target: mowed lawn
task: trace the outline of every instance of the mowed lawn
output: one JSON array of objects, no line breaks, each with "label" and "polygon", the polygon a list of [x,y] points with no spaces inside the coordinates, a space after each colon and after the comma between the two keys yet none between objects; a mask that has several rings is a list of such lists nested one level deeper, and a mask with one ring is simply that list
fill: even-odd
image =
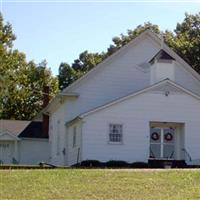
[{"label": "mowed lawn", "polygon": [[178,199],[182,200],[187,199],[200,199],[200,170],[128,170],[94,169],[57,169],[55,170],[0,170],[0,199],[35,199],[81,199],[85,200],[92,199],[90,200],[99,199],[124,199],[122,200],[130,199],[155,200],[160,199],[164,200],[169,199]]}]

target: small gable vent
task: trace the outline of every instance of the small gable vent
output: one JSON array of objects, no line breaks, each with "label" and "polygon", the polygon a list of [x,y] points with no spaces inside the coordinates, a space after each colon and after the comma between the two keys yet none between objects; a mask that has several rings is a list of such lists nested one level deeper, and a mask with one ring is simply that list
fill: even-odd
[{"label": "small gable vent", "polygon": [[175,59],[163,50],[161,50],[148,62],[151,64],[153,64],[157,61],[158,62],[166,61],[165,62],[169,61],[167,62],[172,62],[174,59],[175,61]]},{"label": "small gable vent", "polygon": [[163,50],[160,50],[149,62],[150,66],[151,64],[150,71],[150,76],[151,76],[150,80],[150,84],[154,84],[165,79],[167,79],[174,80],[175,74],[175,59],[172,57],[167,53]]}]

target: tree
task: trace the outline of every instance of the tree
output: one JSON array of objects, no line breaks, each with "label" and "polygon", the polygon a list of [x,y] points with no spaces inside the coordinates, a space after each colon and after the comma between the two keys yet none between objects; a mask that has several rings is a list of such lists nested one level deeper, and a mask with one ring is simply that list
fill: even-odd
[{"label": "tree", "polygon": [[182,23],[177,23],[176,30],[175,28],[174,33],[169,31],[165,31],[165,39],[169,46],[173,49],[189,64],[199,73],[200,73],[200,11],[198,14],[194,15],[185,14],[185,17]]},{"label": "tree", "polygon": [[58,79],[59,85],[59,89],[62,90],[68,86],[72,83],[78,78],[75,71],[69,64],[65,63],[61,63],[59,67],[59,72]]},{"label": "tree", "polygon": [[148,29],[151,30],[156,33],[159,34],[160,32],[158,25],[153,24],[149,22],[145,23],[143,24],[145,25],[140,25],[135,28],[136,29],[130,30],[130,28],[127,32],[127,35],[122,34],[119,36],[114,37],[112,40],[114,44],[110,45],[110,46],[107,50],[106,57],[110,56],[112,54],[125,45],[135,38],[140,34],[146,30]]},{"label": "tree", "polygon": [[12,28],[11,24],[8,23],[4,24],[3,21],[3,17],[1,13],[0,14],[0,94],[2,94],[2,92],[6,93],[6,85],[8,85],[8,81],[10,72],[8,71],[7,70],[9,62],[10,62],[8,57],[9,57],[11,47],[13,46],[13,42],[16,38],[12,30]]},{"label": "tree", "polygon": [[0,118],[9,119],[23,119],[30,120],[41,110],[43,94],[42,95],[43,86],[49,85],[51,89],[51,97],[56,93],[58,84],[56,78],[52,76],[50,69],[47,68],[47,63],[44,61],[37,65],[33,62],[27,62],[25,54],[18,51],[12,49],[12,45],[15,38],[14,34],[13,34],[11,25],[9,24],[4,25],[2,15],[0,15],[0,73]]},{"label": "tree", "polygon": [[[8,94],[1,96],[1,103],[2,107],[1,118],[7,119],[11,119],[30,120],[42,109],[43,89],[44,86],[49,85],[50,87],[50,96],[53,97],[57,90],[57,79],[53,77],[50,70],[46,66],[47,63],[43,62],[37,65],[33,62],[26,63],[23,56],[18,52],[14,51],[16,57],[18,61],[18,67],[15,66],[13,76],[10,76],[8,90]],[[22,56],[21,62],[20,60],[20,56]]]},{"label": "tree", "polygon": [[0,47],[2,52],[2,49],[7,50],[7,49],[12,47],[13,46],[13,42],[16,38],[16,37],[13,32],[12,29],[12,27],[10,23],[8,23],[4,24],[3,21],[3,17],[1,13],[0,14]]},{"label": "tree", "polygon": [[80,54],[78,59],[76,59],[72,65],[72,67],[78,74],[82,75],[86,73],[93,68],[102,61],[104,56],[103,54],[95,53],[88,53],[88,51],[85,51]]},{"label": "tree", "polygon": [[87,51],[85,51],[80,54],[78,59],[74,60],[74,61],[71,66],[69,64],[65,63],[61,63],[59,67],[59,72],[58,76],[59,84],[59,89],[63,90],[64,88],[68,86],[83,75],[93,68],[103,60],[105,56],[104,53],[98,54],[100,53],[90,53]]}]

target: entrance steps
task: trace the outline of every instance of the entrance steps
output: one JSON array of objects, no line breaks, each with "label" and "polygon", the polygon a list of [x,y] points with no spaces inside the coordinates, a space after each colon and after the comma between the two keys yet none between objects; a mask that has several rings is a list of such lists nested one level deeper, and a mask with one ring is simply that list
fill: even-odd
[{"label": "entrance steps", "polygon": [[149,158],[148,163],[151,169],[152,168],[186,168],[187,166],[186,162],[183,160],[164,160],[154,159],[150,159]]}]

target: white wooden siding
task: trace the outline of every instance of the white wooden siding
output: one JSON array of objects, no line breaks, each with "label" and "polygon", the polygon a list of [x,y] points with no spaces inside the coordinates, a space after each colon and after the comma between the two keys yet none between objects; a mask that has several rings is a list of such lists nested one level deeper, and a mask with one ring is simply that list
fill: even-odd
[{"label": "white wooden siding", "polygon": [[150,77],[151,75],[150,81],[152,85],[158,82],[168,78],[169,79],[173,81],[174,81],[175,71],[174,66],[174,62],[158,62],[154,63],[151,67],[151,72],[149,73],[151,73]]},{"label": "white wooden siding", "polygon": [[[79,122],[72,125],[73,126],[68,127],[67,132],[67,151],[66,165],[72,165],[78,163],[76,162],[81,160],[81,123]],[[75,126],[76,128],[76,144],[74,148],[73,146],[73,131]]]},{"label": "white wooden siding", "polygon": [[[64,165],[65,160],[65,156],[63,152],[64,149],[66,145],[66,135],[65,118],[64,105],[61,105],[55,112],[50,115],[49,132],[49,141],[51,149],[51,154],[50,158],[51,163],[58,165]],[[58,135],[58,130],[59,132],[59,138]],[[59,147],[57,146],[58,144],[59,146]],[[58,122],[59,120],[59,124]]]},{"label": "white wooden siding", "polygon": [[65,122],[69,121],[78,115],[94,108],[112,100],[128,94],[148,86],[150,82],[150,75],[149,71],[145,73],[145,72],[139,69],[137,64],[140,64],[148,61],[158,52],[160,47],[149,37],[142,41],[137,45],[127,49],[119,56],[118,56],[108,65],[103,67],[96,72],[94,76],[84,80],[80,86],[72,91],[80,95],[78,99],[75,100],[71,99],[66,100],[57,110],[50,114],[50,119],[52,128],[50,136],[51,150],[51,162],[55,164],[65,164],[65,159],[63,154],[57,155],[56,150],[56,141],[57,133],[55,129],[57,120],[60,120],[61,132],[60,138],[61,142],[61,149],[65,148],[66,144],[65,143],[66,139],[65,135],[66,131]]},{"label": "white wooden siding", "polygon": [[[15,154],[15,143],[14,143],[15,141],[10,140],[12,138],[9,138],[10,137],[8,135],[4,135],[4,136],[3,140],[1,136],[0,145],[0,162],[3,162],[3,164],[8,164],[12,163],[13,159],[13,158],[18,159]],[[6,137],[8,138],[10,139],[9,140],[7,140],[6,141]],[[6,147],[3,147],[3,145],[6,145]]]},{"label": "white wooden siding", "polygon": [[182,67],[178,64],[176,65],[175,66],[175,82],[181,85],[185,88],[190,90],[200,95],[200,82],[195,78],[187,71]]},{"label": "white wooden siding", "polygon": [[[167,97],[161,93],[162,94],[157,94],[149,92],[114,105],[90,115],[84,118],[83,132],[82,133],[83,141],[82,160],[93,159],[104,161],[113,160],[124,160],[129,162],[140,161],[147,161],[149,153],[149,122],[153,121],[164,122],[176,122],[185,124],[185,147],[194,159],[200,158],[199,148],[200,149],[199,137],[200,135],[199,131],[200,129],[200,102],[196,99],[188,95],[181,93],[171,94]],[[118,123],[123,124],[123,145],[110,145],[107,140],[108,128],[109,123]]]},{"label": "white wooden siding", "polygon": [[72,92],[74,92],[80,95],[78,99],[74,101],[68,101],[65,103],[66,115],[66,120],[69,120],[75,117],[79,114],[87,111],[93,108],[120,97],[132,92],[139,90],[150,85],[150,75],[149,71],[145,73],[141,70],[138,69],[138,64],[140,64],[148,61],[159,51],[159,46],[150,39],[152,38],[146,38],[138,44],[138,45],[128,49],[121,55],[117,57],[108,65],[102,68],[91,77],[83,81],[81,85]]},{"label": "white wooden siding", "polygon": [[49,143],[47,139],[22,139],[19,143],[19,148],[18,146],[19,154],[19,160],[20,164],[24,164],[35,165],[39,164],[41,162],[45,162],[49,163],[50,154],[50,150]]}]

